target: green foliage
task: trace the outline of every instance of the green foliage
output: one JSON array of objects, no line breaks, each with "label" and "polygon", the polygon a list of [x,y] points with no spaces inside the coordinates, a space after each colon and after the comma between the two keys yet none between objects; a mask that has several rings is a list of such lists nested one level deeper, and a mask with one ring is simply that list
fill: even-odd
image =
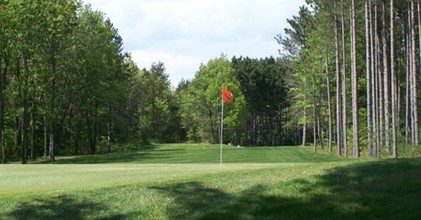
[{"label": "green foliage", "polygon": [[[295,71],[288,80],[289,92],[292,105],[291,110],[292,118],[297,125],[311,124],[314,120],[312,110],[314,106],[316,109],[317,117],[322,117],[323,122],[327,124],[327,103],[326,90],[327,86],[326,77],[326,68],[333,69],[334,64],[332,59],[334,52],[334,44],[333,27],[331,21],[331,14],[322,14],[326,12],[317,10],[310,12],[308,8],[304,6],[300,8],[299,16],[287,21],[292,27],[286,32],[287,36],[280,43],[285,47],[290,47],[294,44],[296,48],[301,48],[293,53],[292,61]],[[332,76],[335,74],[330,70]],[[331,82],[333,79],[331,76]]]},{"label": "green foliage", "polygon": [[[122,137],[122,124],[127,124],[129,117],[123,107],[127,101],[130,73],[126,72],[124,64],[126,58],[122,53],[122,40],[112,23],[100,12],[94,11],[88,6],[82,7],[81,2],[74,0],[44,1],[19,1],[7,1],[2,9],[2,40],[0,45],[1,85],[2,105],[1,120],[6,122],[0,130],[13,130],[0,139],[6,140],[15,139],[13,143],[2,141],[7,149],[20,149],[23,164],[28,156],[35,157],[41,155],[45,145],[58,146],[62,147],[51,151],[83,153],[89,152],[94,153],[101,138],[111,134],[113,140]],[[50,159],[54,160],[54,153]]]},{"label": "green foliage", "polygon": [[217,143],[219,139],[218,130],[220,123],[222,85],[226,85],[228,89],[234,96],[234,103],[224,105],[224,125],[225,141],[234,138],[236,132],[243,124],[246,115],[245,110],[245,101],[240,89],[239,84],[235,77],[231,62],[222,56],[209,61],[206,65],[202,65],[194,78],[185,91],[181,93],[180,105],[181,103],[180,111],[182,124],[187,130],[188,136],[190,140]]},{"label": "green foliage", "polygon": [[244,95],[246,101],[248,121],[246,121],[244,137],[240,140],[242,144],[261,145],[275,145],[286,144],[287,139],[290,134],[283,129],[281,129],[286,122],[285,112],[289,105],[286,88],[285,77],[292,72],[289,60],[281,59],[277,60],[271,57],[263,59],[253,59],[246,57],[233,57],[232,61],[236,76],[241,86],[241,90]]},{"label": "green foliage", "polygon": [[173,93],[170,89],[170,83],[163,63],[153,63],[149,71],[145,69],[141,71],[135,76],[132,91],[132,98],[137,107],[136,114],[138,122],[138,130],[140,138],[146,143],[150,141],[167,142],[176,142],[179,138],[180,120],[178,116],[178,107]]},{"label": "green foliage", "polygon": [[[297,15],[287,20],[290,27],[285,29],[285,36],[278,35],[276,39],[282,45],[281,58],[265,58],[233,57],[230,61],[223,55],[208,62],[200,67],[194,79],[180,83],[176,91],[171,90],[164,64],[159,62],[151,65],[150,69],[139,70],[129,54],[123,53],[123,40],[112,23],[103,13],[83,4],[78,0],[31,1],[16,0],[12,1],[0,1],[0,134],[0,144],[10,158],[20,158],[23,164],[29,156],[34,157],[47,153],[50,146],[53,161],[55,151],[62,154],[81,154],[111,151],[112,143],[131,141],[136,138],[145,143],[154,142],[178,142],[182,141],[216,143],[219,139],[221,100],[221,86],[225,84],[235,97],[234,103],[224,105],[224,141],[237,145],[270,145],[297,144],[303,125],[314,128],[319,122],[321,132],[312,136],[326,140],[328,123],[335,124],[335,117],[329,119],[335,109],[328,110],[328,105],[336,101],[335,94],[341,90],[333,85],[336,78],[334,25],[338,24],[340,35],[344,32],[344,43],[341,37],[338,43],[344,45],[347,52],[350,48],[349,29],[349,2],[333,2],[325,0],[307,0],[308,5],[300,8]],[[361,144],[366,145],[367,122],[365,68],[364,19],[363,0],[357,3],[357,63],[361,128]],[[404,47],[407,4],[396,1],[396,27],[402,30],[396,32],[396,69],[402,98],[405,90],[406,58]],[[350,74],[346,74],[346,84],[345,99],[350,99]],[[349,70],[350,56],[346,52],[343,67]],[[405,133],[403,120],[400,120],[400,138]],[[344,31],[339,24],[344,11]]]}]

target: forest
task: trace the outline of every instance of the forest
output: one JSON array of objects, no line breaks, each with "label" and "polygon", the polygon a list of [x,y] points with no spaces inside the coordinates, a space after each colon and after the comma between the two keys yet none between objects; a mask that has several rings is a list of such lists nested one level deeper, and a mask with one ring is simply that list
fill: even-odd
[{"label": "forest", "polygon": [[223,84],[234,94],[234,103],[224,105],[224,143],[246,146],[312,145],[315,153],[321,149],[346,157],[398,157],[398,147],[417,147],[419,143],[419,113],[418,109],[421,65],[421,4],[419,0],[361,0],[308,0],[293,17],[287,20],[290,27],[274,38],[274,47],[279,49],[279,57],[253,58],[246,56],[227,57],[223,54],[201,65],[193,79],[183,80],[173,89],[164,63],[158,61],[141,70],[132,59],[130,53],[123,50],[123,40],[109,18],[78,0],[0,0],[0,163],[19,160],[23,163],[42,157],[54,162],[56,155],[73,155],[111,152],[118,143],[180,143],[185,142],[218,143],[220,131],[221,88]]}]

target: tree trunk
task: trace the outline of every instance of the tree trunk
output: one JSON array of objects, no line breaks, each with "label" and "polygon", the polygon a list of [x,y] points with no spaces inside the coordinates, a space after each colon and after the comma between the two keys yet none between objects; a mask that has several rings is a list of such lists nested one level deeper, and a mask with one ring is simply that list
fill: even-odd
[{"label": "tree trunk", "polygon": [[370,0],[365,1],[365,24],[366,28],[365,32],[366,40],[366,76],[367,84],[366,82],[367,94],[367,143],[368,153],[371,157],[372,155],[372,137],[373,133],[372,122],[372,93],[371,80],[372,82],[371,73],[371,48],[372,46],[370,40],[371,22],[370,18],[371,14],[371,5]]},{"label": "tree trunk", "polygon": [[[414,78],[415,89],[414,93],[415,95],[415,99],[414,97],[415,103],[414,102],[415,111],[415,125],[416,133],[415,146],[418,146],[419,144],[419,135],[418,130],[419,132],[418,125],[418,86],[417,88],[418,83],[417,73],[416,69],[414,69],[414,73],[415,79]],[[418,21],[418,34],[419,48],[421,51],[421,26],[420,28],[421,22],[421,9],[420,2],[419,0],[417,1]],[[421,66],[421,53],[421,52],[418,52],[419,56],[419,61]],[[415,56],[414,59],[414,68],[416,68]],[[415,48],[415,41],[414,44],[414,53],[416,49]],[[413,11],[415,11],[415,4],[414,6]],[[420,68],[420,73],[421,71],[421,67]]]},{"label": "tree trunk", "polygon": [[351,22],[351,64],[352,94],[352,98],[353,132],[353,153],[354,157],[360,157],[359,144],[359,119],[358,96],[358,78],[356,68],[357,68],[356,55],[356,42],[355,9],[355,0],[351,0],[351,10],[350,8],[351,15],[351,19],[350,24]]},{"label": "tree trunk", "polygon": [[14,119],[15,123],[15,127],[14,142],[15,148],[19,150],[21,147],[21,125],[20,118],[17,116],[16,115]]},{"label": "tree trunk", "polygon": [[[370,35],[370,52],[371,56],[370,63],[371,71],[370,69],[371,86],[370,84],[371,90],[371,96],[369,97],[371,100],[371,111],[372,137],[372,150],[370,156],[374,156],[378,146],[379,141],[378,132],[377,113],[378,115],[377,106],[377,91],[378,93],[377,84],[377,76],[376,72],[377,72],[376,62],[377,54],[375,50],[377,43],[375,36],[377,28],[377,15],[373,15],[371,0],[369,2],[369,10],[370,30],[369,29]],[[374,10],[374,14],[377,12]]]},{"label": "tree trunk", "polygon": [[323,151],[324,147],[323,134],[323,131],[322,126],[320,122],[320,118],[318,115],[317,120],[317,125],[318,137],[320,138],[318,138],[320,146]]},{"label": "tree trunk", "polygon": [[383,68],[384,76],[383,74],[384,98],[384,141],[385,147],[389,152],[390,144],[390,94],[389,90],[390,86],[389,62],[387,54],[388,54],[387,34],[386,21],[386,9],[385,4],[386,3],[382,2],[382,14],[383,20],[382,18],[383,24],[382,34],[383,42]]},{"label": "tree trunk", "polygon": [[[305,146],[306,144],[306,139],[307,123],[307,119],[305,119],[305,122],[304,122],[303,126],[302,130],[303,128],[302,139],[302,146]],[[307,117],[306,108],[304,108],[304,116],[305,118]]]},{"label": "tree trunk", "polygon": [[[390,70],[391,80],[391,92],[392,100],[391,104],[392,124],[392,141],[393,157],[397,159],[398,158],[397,135],[397,121],[396,117],[398,117],[398,114],[396,113],[397,103],[397,86],[395,70],[395,66],[394,45],[394,0],[391,0],[390,3],[390,58],[391,66]],[[420,9],[419,6],[420,6],[418,3],[418,10],[420,13]]]},{"label": "tree trunk", "polygon": [[93,133],[92,140],[93,138],[92,144],[93,142],[94,155],[96,152],[97,141],[98,119],[98,107],[95,108],[95,109],[93,125]]},{"label": "tree trunk", "polygon": [[90,154],[92,154],[92,155],[96,153],[96,149],[94,141],[94,128],[95,130],[94,122],[95,124],[93,117],[95,117],[91,114],[93,113],[89,114],[87,119],[88,131],[89,144]]},{"label": "tree trunk", "polygon": [[342,102],[341,97],[342,99],[341,92],[341,82],[342,84],[341,74],[340,67],[341,69],[339,58],[340,60],[339,43],[339,38],[337,22],[337,8],[336,1],[332,1],[334,2],[334,24],[335,46],[335,56],[336,78],[336,136],[337,152],[340,157],[342,154],[342,121],[342,106],[341,104]]},{"label": "tree trunk", "polygon": [[341,8],[342,6],[341,13],[342,33],[342,67],[341,65],[342,77],[342,128],[343,136],[342,138],[345,158],[346,157],[348,156],[347,149],[347,102],[346,98],[347,94],[346,89],[346,67],[345,69],[346,62],[346,58],[345,37],[345,14],[343,5],[343,1],[341,0]]},{"label": "tree trunk", "polygon": [[374,9],[374,29],[372,35],[374,43],[372,48],[374,56],[373,63],[373,87],[374,92],[373,93],[373,101],[374,109],[373,114],[374,118],[375,134],[376,138],[375,145],[375,153],[377,158],[379,158],[380,147],[381,139],[381,121],[380,117],[381,113],[380,105],[380,94],[381,96],[380,89],[381,85],[380,84],[380,74],[379,72],[380,66],[379,62],[380,58],[379,59],[380,54],[379,50],[380,46],[378,34],[378,8],[376,3]]},{"label": "tree trunk", "polygon": [[53,133],[54,128],[50,123],[49,129],[50,127],[49,132],[49,160],[50,162],[54,162],[55,161],[55,157],[54,152],[55,154],[54,147],[54,137],[55,139],[54,135],[54,131]]},{"label": "tree trunk", "polygon": [[48,123],[46,117],[44,117],[44,158],[46,158],[48,154],[49,150],[48,148],[49,144],[48,135],[49,134],[48,129]]},{"label": "tree trunk", "polygon": [[50,163],[55,161],[55,142],[56,122],[57,124],[56,115],[56,91],[56,84],[57,64],[55,56],[56,48],[56,47],[52,45],[51,64],[52,75],[51,84],[51,108],[50,112],[54,115],[50,116],[49,123],[49,159]]},{"label": "tree trunk", "polygon": [[213,115],[211,110],[209,109],[208,108],[208,113],[210,124],[210,129],[212,138],[212,142],[215,143],[217,143],[218,137],[218,129],[215,127],[218,127],[214,125],[213,120]]},{"label": "tree trunk", "polygon": [[376,85],[377,85],[376,89],[377,103],[376,102],[377,108],[377,115],[378,119],[377,132],[376,136],[377,136],[378,143],[376,143],[376,153],[378,159],[379,157],[380,148],[384,145],[384,89],[383,80],[384,76],[383,71],[382,44],[383,44],[381,36],[381,25],[379,28],[379,24],[381,21],[382,17],[379,17],[379,10],[377,2],[375,8],[375,45],[376,73],[375,71],[376,77]]},{"label": "tree trunk", "polygon": [[112,127],[111,122],[108,122],[107,125],[107,152],[110,153],[111,153],[112,139]]},{"label": "tree trunk", "polygon": [[410,12],[410,35],[411,37],[410,57],[411,63],[410,61],[411,69],[410,76],[410,81],[411,87],[410,85],[411,94],[410,98],[411,108],[410,112],[411,114],[411,133],[412,143],[415,147],[419,145],[418,130],[418,119],[417,102],[418,104],[417,98],[417,94],[416,59],[416,47],[415,34],[416,36],[415,29],[415,9],[414,2],[415,1],[411,0]]},{"label": "tree trunk", "polygon": [[27,155],[28,137],[28,129],[29,125],[28,121],[29,116],[28,118],[29,111],[28,113],[28,106],[27,101],[24,101],[23,113],[22,118],[22,137],[21,156],[21,162],[22,164],[26,164],[27,162]]},{"label": "tree trunk", "polygon": [[22,116],[22,137],[21,158],[21,163],[26,165],[27,161],[28,138],[28,128],[30,127],[29,122],[29,83],[30,71],[28,63],[28,58],[24,57],[23,59],[24,63],[23,88],[22,97],[21,95],[23,109]]},{"label": "tree trunk", "polygon": [[80,115],[78,119],[78,121],[77,125],[79,129],[78,128],[76,132],[75,149],[75,153],[76,155],[80,154],[81,150],[80,149],[80,145],[81,133],[80,131],[82,127],[82,115]]},{"label": "tree trunk", "polygon": [[35,95],[33,91],[32,94],[32,98],[31,103],[32,101],[31,112],[31,133],[31,159],[36,159],[36,110]]},{"label": "tree trunk", "polygon": [[314,153],[317,153],[317,132],[316,125],[317,127],[316,116],[316,104],[315,87],[314,70],[313,73],[312,81],[313,98],[313,132],[313,143]]},{"label": "tree trunk", "polygon": [[328,58],[326,57],[325,65],[326,69],[326,77],[327,91],[328,107],[328,137],[328,150],[330,154],[332,151],[333,130],[332,125],[332,113],[333,115],[331,103],[330,82],[330,75],[329,71]]},{"label": "tree trunk", "polygon": [[[23,100],[23,104],[22,123],[22,136],[21,155],[21,162],[22,164],[26,164],[27,162],[27,153],[28,139],[28,135],[29,119],[28,121],[29,115],[27,95],[27,86],[28,86],[27,82],[25,82],[24,85],[26,88],[24,88]],[[26,76],[25,79],[26,77],[25,81],[28,81]]]},{"label": "tree trunk", "polygon": [[252,141],[253,145],[257,145],[257,114],[258,113],[254,112],[252,114]]},{"label": "tree trunk", "polygon": [[5,97],[4,93],[6,86],[6,77],[8,66],[8,59],[2,58],[4,59],[0,59],[0,149],[1,147],[0,163],[6,163],[5,148],[5,125],[4,121],[5,117],[4,118],[5,112]]},{"label": "tree trunk", "polygon": [[[151,119],[152,131],[152,138],[155,139],[156,137],[157,124],[156,121],[156,94],[157,92],[155,86],[156,88],[156,80],[155,73],[152,73],[152,95],[151,99],[152,111]],[[215,136],[212,123],[212,116],[210,112],[209,111],[211,126],[211,133],[213,139]],[[213,141],[217,140],[218,139],[214,139]]]},{"label": "tree trunk", "polygon": [[412,91],[410,88],[412,84],[410,82],[411,68],[412,66],[410,62],[411,57],[410,54],[410,39],[411,39],[410,35],[411,31],[409,30],[411,26],[411,20],[410,22],[411,17],[409,12],[407,15],[407,27],[406,25],[407,30],[405,32],[405,64],[406,69],[405,88],[405,140],[408,145],[411,141],[411,124],[410,109],[411,101],[410,94]]}]

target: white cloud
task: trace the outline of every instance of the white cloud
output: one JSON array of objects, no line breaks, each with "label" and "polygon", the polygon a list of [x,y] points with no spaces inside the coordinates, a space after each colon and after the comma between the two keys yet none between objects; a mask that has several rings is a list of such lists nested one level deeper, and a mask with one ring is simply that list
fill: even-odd
[{"label": "white cloud", "polygon": [[149,68],[152,62],[163,61],[166,67],[173,85],[177,85],[181,78],[189,79],[193,78],[201,63],[205,63],[210,59],[217,57],[222,53],[226,54],[229,58],[233,56],[246,56],[259,58],[269,56],[278,56],[277,52],[279,47],[274,39],[277,34],[282,33],[287,24],[286,19],[298,13],[299,7],[304,4],[304,0],[159,0],[123,0],[119,1],[107,0],[84,0],[92,5],[93,9],[104,11],[114,24],[123,38],[125,50],[132,53],[133,58],[141,68]]}]

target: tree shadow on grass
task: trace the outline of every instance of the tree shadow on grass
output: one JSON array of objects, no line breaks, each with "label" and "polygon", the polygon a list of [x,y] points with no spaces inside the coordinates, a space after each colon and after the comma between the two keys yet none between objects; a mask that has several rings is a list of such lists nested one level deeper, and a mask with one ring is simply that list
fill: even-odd
[{"label": "tree shadow on grass", "polygon": [[421,159],[411,159],[409,160],[372,162],[331,169],[326,174],[307,179],[298,179],[268,184],[263,182],[256,184],[245,190],[238,193],[228,193],[221,189],[211,187],[199,182],[178,183],[166,186],[156,186],[152,188],[175,200],[175,204],[166,211],[170,219],[421,219]]},{"label": "tree shadow on grass", "polygon": [[[333,169],[324,175],[319,177],[317,182],[305,185],[302,189],[303,191],[312,192],[312,197],[314,201],[321,198],[331,203],[331,207],[341,209],[341,213],[345,214],[354,218],[375,219],[386,219],[421,219],[421,158],[414,158],[410,159],[388,160],[363,163]],[[323,194],[318,191],[324,190],[328,192]]]},{"label": "tree shadow on grass", "polygon": [[22,203],[16,208],[14,210],[7,214],[6,219],[32,219],[37,220],[41,219],[46,220],[67,219],[71,220],[82,219],[126,219],[130,216],[140,216],[140,213],[124,213],[108,214],[109,210],[107,206],[103,204],[89,201],[84,199],[75,198],[70,196],[60,196],[55,198],[43,199],[37,199]]},{"label": "tree shadow on grass", "polygon": [[[152,187],[155,189],[174,198],[176,204],[166,211],[170,219],[286,219],[297,219],[306,217],[305,213],[299,212],[290,213],[289,208],[294,207],[294,209],[301,207],[305,207],[309,204],[304,201],[283,197],[268,196],[264,194],[266,187],[262,185],[257,185],[237,195],[230,194],[218,189],[208,187],[199,182],[188,182],[162,187]],[[311,207],[308,208],[307,213],[311,212]]]},{"label": "tree shadow on grass", "polygon": [[[223,206],[228,202],[234,200],[233,196],[215,188],[209,188],[199,182],[189,182],[185,183],[179,183],[167,186],[156,186],[151,189],[157,190],[173,198],[175,201],[174,205],[166,211],[170,219],[202,219],[212,213],[217,217],[224,213]],[[235,212],[231,212],[229,216],[232,219],[239,219]]]}]

